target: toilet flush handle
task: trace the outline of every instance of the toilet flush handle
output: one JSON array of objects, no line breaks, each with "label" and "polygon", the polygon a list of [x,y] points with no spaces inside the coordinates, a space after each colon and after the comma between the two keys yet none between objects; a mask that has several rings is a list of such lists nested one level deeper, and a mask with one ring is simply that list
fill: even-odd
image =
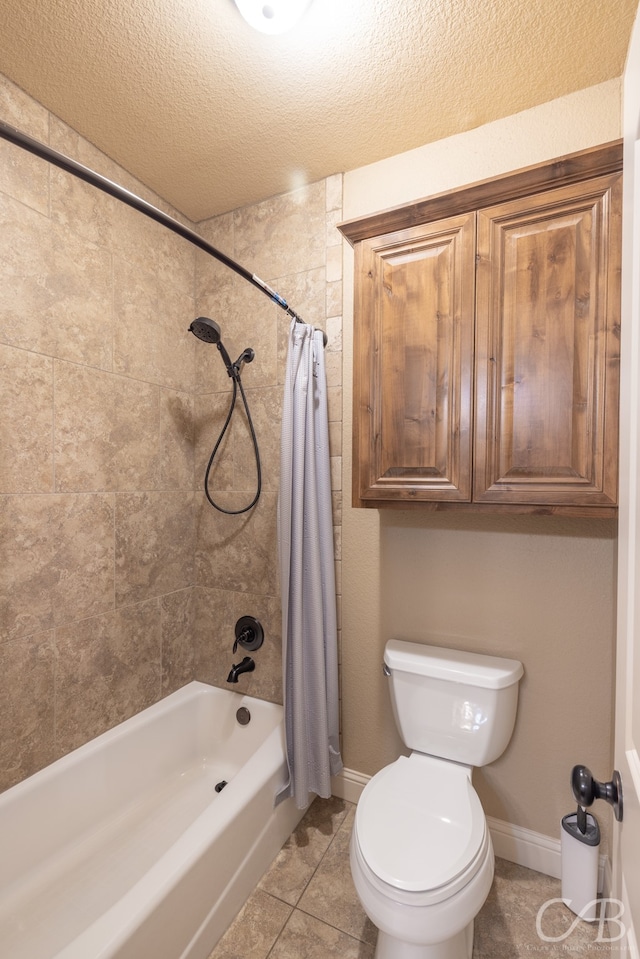
[{"label": "toilet flush handle", "polygon": [[385,662],[383,662],[382,665],[382,671],[384,676],[386,677],[390,677],[391,675],[391,671]]}]

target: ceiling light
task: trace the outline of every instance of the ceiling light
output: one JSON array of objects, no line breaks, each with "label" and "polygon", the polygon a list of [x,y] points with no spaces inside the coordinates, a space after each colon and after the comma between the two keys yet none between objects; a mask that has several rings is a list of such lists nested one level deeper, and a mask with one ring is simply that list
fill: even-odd
[{"label": "ceiling light", "polygon": [[301,18],[312,0],[235,0],[236,5],[244,19],[254,28],[266,34],[275,34],[282,33],[293,27]]}]

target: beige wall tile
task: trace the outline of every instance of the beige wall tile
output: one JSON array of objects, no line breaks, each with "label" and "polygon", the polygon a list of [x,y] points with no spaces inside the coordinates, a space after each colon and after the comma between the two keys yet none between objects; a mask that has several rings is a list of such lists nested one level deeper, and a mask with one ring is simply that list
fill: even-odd
[{"label": "beige wall tile", "polygon": [[[235,307],[235,292],[245,283],[231,269],[204,251],[196,250],[196,279],[195,284],[196,298],[201,310],[206,308],[206,304],[213,303],[223,314],[228,312]],[[199,223],[196,227],[198,233],[212,246],[223,254],[234,259],[234,213],[230,213]]]},{"label": "beige wall tile", "polygon": [[192,586],[163,595],[160,599],[162,639],[162,694],[166,695],[180,688],[196,678],[195,661],[195,645],[193,641],[196,612],[196,589]]},{"label": "beige wall tile", "polygon": [[247,346],[255,351],[254,360],[243,368],[242,381],[246,390],[277,385],[277,366],[276,337],[278,314],[282,311],[266,297],[250,286],[244,283],[243,295],[239,297],[236,308],[221,319],[225,343],[233,362]]},{"label": "beige wall tile", "polygon": [[5,640],[38,632],[51,626],[101,612],[113,606],[113,497],[106,494],[81,495],[67,494],[44,496],[19,495],[2,497],[0,504],[0,545],[3,562],[0,566],[0,613],[1,635]]},{"label": "beige wall tile", "polygon": [[321,181],[281,196],[274,197],[237,211],[234,216],[234,246],[235,258],[245,267],[262,278],[277,277],[298,273],[324,265],[325,259],[325,182]]},{"label": "beige wall tile", "polygon": [[342,351],[342,317],[338,315],[332,315],[327,318],[327,325],[326,329],[328,337],[327,351]]},{"label": "beige wall tile", "polygon": [[47,497],[49,504],[49,522],[51,557],[50,570],[54,575],[54,584],[51,591],[54,624],[56,625],[95,615],[113,607],[114,573],[114,544],[113,540],[114,506],[113,495],[104,493],[78,494],[68,493]]},{"label": "beige wall tile", "polygon": [[329,422],[337,422],[342,420],[342,388],[329,386],[327,392],[328,410]]},{"label": "beige wall tile", "polygon": [[[274,286],[306,323],[321,328],[325,327],[325,307],[326,273],[323,265],[314,268],[276,278],[273,282]],[[290,322],[287,314],[283,312],[283,318]]]},{"label": "beige wall tile", "polygon": [[[195,473],[195,487],[198,491],[203,489],[205,474],[211,455],[219,439],[230,408],[232,397],[230,392],[199,395],[196,399],[194,405]],[[215,454],[209,474],[208,487],[212,495],[216,490],[233,490],[234,464],[234,440],[236,433],[236,419],[238,414],[234,414]]]},{"label": "beige wall tile", "polygon": [[50,497],[19,495],[11,496],[0,496],[0,595],[0,642],[40,632],[53,627],[53,592],[56,582],[56,574],[52,567],[53,549],[50,528]]},{"label": "beige wall tile", "polygon": [[162,389],[160,393],[160,414],[159,481],[162,489],[175,489],[194,490],[194,399],[192,394]]},{"label": "beige wall tile", "polygon": [[[328,317],[337,317],[341,315],[342,311],[342,301],[343,289],[342,280],[338,280],[327,283],[326,291],[326,313]],[[332,344],[328,344],[329,349],[336,348]]]},{"label": "beige wall tile", "polygon": [[53,390],[53,364],[51,358],[0,345],[0,407],[2,414],[0,429],[0,493],[29,492],[47,493],[53,491],[53,443],[52,420]]},{"label": "beige wall tile", "polygon": [[[241,592],[253,591],[273,596],[277,593],[276,526],[276,495],[271,492],[263,492],[261,498],[251,513],[238,516],[227,516],[212,509],[201,493],[196,495],[200,501],[197,522],[196,572],[198,585],[209,587],[213,586]],[[230,493],[220,497],[221,504],[234,509],[240,508],[247,503],[247,495],[243,493]]]},{"label": "beige wall tile", "polygon": [[56,630],[57,667],[56,674],[56,749],[59,754],[64,754],[126,719],[155,702],[161,694],[161,617],[159,600],[153,600],[109,612]]},{"label": "beige wall tile", "polygon": [[[51,113],[50,120],[50,144],[53,148],[95,171],[100,175],[116,182],[139,195],[145,194],[144,198],[152,202],[154,198],[140,183],[113,160],[55,115]],[[129,209],[126,205],[119,203],[123,210]]]},{"label": "beige wall tile", "polygon": [[184,492],[138,492],[134,493],[117,493],[116,498],[115,552],[116,567],[115,578],[116,605],[121,606],[144,601],[193,584],[194,528],[193,494]]},{"label": "beige wall tile", "polygon": [[343,239],[341,234],[337,227],[342,218],[342,214],[341,205],[338,208],[327,211],[325,219],[327,232],[326,237],[327,247],[342,246]]},{"label": "beige wall tile", "polygon": [[[75,232],[89,242],[103,247],[122,258],[145,269],[152,268],[177,292],[193,297],[195,276],[195,247],[187,241],[138,211],[91,185],[55,167],[51,167],[51,215],[58,223]],[[52,147],[127,189],[180,223],[190,224],[179,217],[156,195],[86,140],[56,117],[52,117],[50,141]]]},{"label": "beige wall tile", "polygon": [[[49,207],[49,171],[46,163],[33,156],[27,155],[19,148],[2,139],[0,143],[0,166],[3,171],[3,175],[1,187],[3,193],[37,212],[47,215]],[[23,161],[23,155],[28,158]]]},{"label": "beige wall tile", "polygon": [[[194,303],[195,289],[195,278],[196,248],[187,240],[172,232],[159,224],[155,224],[155,233],[153,243],[157,253],[157,263],[159,274],[163,281],[169,284],[173,292],[188,297],[190,302]],[[168,214],[179,221],[174,210]],[[145,219],[142,214],[138,214],[140,219]],[[191,228],[192,224],[186,224]],[[153,205],[160,206],[155,202]]]},{"label": "beige wall tile", "polygon": [[[1,191],[39,212],[47,214],[49,207],[49,165],[44,161],[27,153],[20,148],[2,140],[0,144],[0,170],[2,168]],[[49,137],[49,114],[45,109],[5,77],[0,74],[0,115],[4,121],[46,144]]]},{"label": "beige wall tile", "polygon": [[326,208],[327,212],[335,210],[342,214],[343,194],[343,175],[340,173],[328,177],[325,182],[325,188]]},{"label": "beige wall tile", "polygon": [[[343,497],[341,488],[333,486],[333,474],[332,476],[332,511],[334,523],[341,525],[342,519],[342,501]],[[337,477],[335,481],[339,482],[342,477]]]},{"label": "beige wall tile", "polygon": [[[213,319],[220,328],[222,341],[233,363],[247,346],[255,351],[255,359],[244,367],[243,380],[245,387],[269,386],[277,383],[277,358],[275,338],[278,316],[282,311],[268,298],[256,289],[232,274],[231,285],[198,300],[197,313]],[[230,389],[230,381],[224,365],[215,346],[194,340],[196,344],[196,387],[199,392],[225,391]],[[233,304],[226,302],[229,295],[233,295]]]},{"label": "beige wall tile", "polygon": [[331,480],[331,486],[334,491],[338,491],[342,489],[342,456],[330,456]]},{"label": "beige wall tile", "polygon": [[21,640],[0,645],[0,760],[0,792],[37,771],[55,759],[54,742],[54,659],[52,647],[52,634],[47,632]]},{"label": "beige wall tile", "polygon": [[[116,252],[121,256],[131,255],[139,259],[142,244],[137,245],[138,233],[127,228],[134,219],[133,211],[124,212],[122,205],[117,199],[101,191],[95,187],[52,165],[50,170],[51,188],[51,218],[60,231],[72,232],[85,243],[101,248],[111,253]],[[52,147],[71,157],[76,151],[70,148],[80,138],[66,129],[68,136],[52,136]]]},{"label": "beige wall tile", "polygon": [[342,250],[341,246],[332,246],[327,248],[326,263],[326,268],[327,282],[332,283],[337,282],[342,280]]},{"label": "beige wall tile", "polygon": [[327,382],[328,388],[342,387],[342,354],[334,351],[328,351],[325,355],[325,363]]},{"label": "beige wall tile", "polygon": [[112,364],[111,256],[88,245],[74,233],[66,232],[45,217],[0,194],[0,340],[15,346],[108,370]]},{"label": "beige wall tile", "polygon": [[177,390],[191,392],[194,384],[195,337],[185,335],[194,310],[192,297],[176,292],[151,269],[146,270],[114,256],[114,371],[134,378]]},{"label": "beige wall tile", "polygon": [[[280,440],[283,397],[283,392],[281,387],[266,389],[255,389],[245,390],[254,427],[259,443],[263,490],[277,492],[279,487],[280,463]],[[254,452],[244,408],[238,412],[237,421],[238,428],[234,440],[234,489],[239,490],[256,490],[256,473]]]},{"label": "beige wall tile", "polygon": [[[334,422],[329,424],[329,440],[331,455],[336,456],[340,455],[342,451],[342,430],[341,423]],[[339,489],[340,485],[336,486],[332,482],[332,489]]]},{"label": "beige wall tile", "polygon": [[[278,598],[254,592],[239,592],[231,589],[197,588],[196,593],[196,613],[192,643],[192,658],[193,678],[219,687],[233,689],[271,702],[282,703],[281,612]],[[245,615],[253,616],[260,622],[264,631],[263,647],[249,654],[239,646],[234,655],[235,627],[238,620]],[[245,655],[250,655],[257,666],[253,672],[240,675],[238,684],[226,684],[232,664],[241,662]]]},{"label": "beige wall tile", "polygon": [[158,488],[159,483],[160,461],[160,390],[149,384],[58,361],[55,370],[56,405],[55,412],[55,446],[56,488],[61,491],[72,490],[129,490]]}]

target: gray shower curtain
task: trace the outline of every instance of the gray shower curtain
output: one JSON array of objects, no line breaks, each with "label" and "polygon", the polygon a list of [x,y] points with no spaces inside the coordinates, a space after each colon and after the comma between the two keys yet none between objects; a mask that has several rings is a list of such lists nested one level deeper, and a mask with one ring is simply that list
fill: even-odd
[{"label": "gray shower curtain", "polygon": [[306,807],[315,794],[324,797],[331,796],[331,779],[342,767],[339,745],[337,633],[333,532],[326,380],[322,331],[294,320],[291,325],[283,405],[280,488],[278,510],[278,538],[282,603],[284,703],[289,782],[277,800],[293,796],[299,809]]}]

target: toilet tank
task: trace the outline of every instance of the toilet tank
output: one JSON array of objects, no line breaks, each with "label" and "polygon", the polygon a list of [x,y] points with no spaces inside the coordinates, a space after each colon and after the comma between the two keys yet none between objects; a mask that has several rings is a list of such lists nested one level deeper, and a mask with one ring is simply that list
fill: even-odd
[{"label": "toilet tank", "polygon": [[492,762],[502,754],[512,735],[516,717],[519,681],[524,671],[521,663],[514,660],[391,639],[385,646],[384,660],[389,676],[391,698],[396,724],[406,746],[412,750],[472,766],[481,766]]}]

